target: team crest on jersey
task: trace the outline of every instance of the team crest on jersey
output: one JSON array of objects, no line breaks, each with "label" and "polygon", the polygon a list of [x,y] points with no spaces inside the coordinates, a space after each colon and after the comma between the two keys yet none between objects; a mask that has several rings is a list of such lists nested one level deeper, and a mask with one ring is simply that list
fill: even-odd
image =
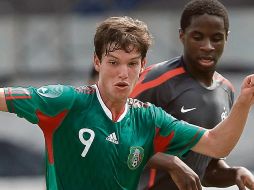
[{"label": "team crest on jersey", "polygon": [[142,147],[136,146],[134,147],[130,147],[130,154],[128,155],[128,159],[127,163],[129,168],[132,170],[137,169],[141,163],[144,157],[144,149]]},{"label": "team crest on jersey", "polygon": [[50,98],[54,98],[58,97],[62,94],[63,90],[63,87],[60,85],[56,86],[53,86],[55,87],[49,86],[45,86],[41,87],[38,89],[37,90],[38,93],[42,96]]}]

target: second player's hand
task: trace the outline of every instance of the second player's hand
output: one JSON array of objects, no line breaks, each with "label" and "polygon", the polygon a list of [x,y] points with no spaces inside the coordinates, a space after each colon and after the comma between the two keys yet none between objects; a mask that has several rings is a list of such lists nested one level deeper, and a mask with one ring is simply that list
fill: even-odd
[{"label": "second player's hand", "polygon": [[152,157],[149,161],[147,165],[149,167],[163,170],[169,173],[169,174],[176,185],[180,190],[202,190],[201,183],[197,174],[188,166],[181,160],[178,157],[169,155],[162,153],[158,153]]},{"label": "second player's hand", "polygon": [[200,180],[198,176],[193,170],[178,158],[177,157],[175,158],[180,160],[180,161],[177,162],[176,160],[175,168],[170,171],[169,173],[171,177],[177,186],[180,190],[200,190],[202,189]]},{"label": "second player's hand", "polygon": [[251,190],[254,190],[254,177],[252,173],[250,171],[243,167],[237,167],[236,170],[236,185],[238,186],[239,190],[247,190],[247,188]]}]

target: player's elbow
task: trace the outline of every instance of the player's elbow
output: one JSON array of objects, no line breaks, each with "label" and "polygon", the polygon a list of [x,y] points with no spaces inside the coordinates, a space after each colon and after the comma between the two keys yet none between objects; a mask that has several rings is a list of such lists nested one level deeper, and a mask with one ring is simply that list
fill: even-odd
[{"label": "player's elbow", "polygon": [[211,156],[211,157],[220,159],[221,158],[227,157],[230,153],[232,151],[228,150],[223,150],[219,151],[221,150],[218,150],[214,151],[212,155]]},{"label": "player's elbow", "polygon": [[222,158],[228,156],[232,149],[232,146],[223,140],[223,138],[219,137],[212,132],[214,131],[209,130],[208,131],[207,130],[201,139],[200,138],[200,143],[198,143],[198,146],[193,150],[202,154],[215,158]]}]

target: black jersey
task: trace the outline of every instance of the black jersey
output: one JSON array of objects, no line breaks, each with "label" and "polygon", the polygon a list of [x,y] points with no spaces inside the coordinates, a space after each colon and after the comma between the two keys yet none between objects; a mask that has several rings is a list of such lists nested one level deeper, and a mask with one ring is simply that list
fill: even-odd
[{"label": "black jersey", "polygon": [[[177,118],[202,127],[210,129],[214,127],[222,120],[226,118],[233,104],[234,92],[232,84],[221,75],[215,71],[213,78],[213,83],[210,87],[206,87],[196,80],[186,71],[183,60],[180,56],[171,60],[152,65],[145,70],[140,77],[140,79],[131,96],[144,101],[148,101],[162,108],[172,115]],[[211,158],[194,152],[189,152],[183,160],[191,168],[199,175],[200,179],[202,179],[206,168],[211,160]],[[175,185],[169,182],[169,176],[167,173],[157,172],[156,177],[148,182],[150,172],[147,168],[141,178],[140,187],[142,190],[145,185],[147,190],[147,184],[154,185],[154,189],[162,189],[166,186],[169,189],[174,189]]]}]

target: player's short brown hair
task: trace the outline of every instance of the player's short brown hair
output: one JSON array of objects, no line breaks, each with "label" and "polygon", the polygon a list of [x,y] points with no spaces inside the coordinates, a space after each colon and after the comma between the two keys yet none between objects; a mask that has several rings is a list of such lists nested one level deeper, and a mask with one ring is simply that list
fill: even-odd
[{"label": "player's short brown hair", "polygon": [[147,25],[142,21],[125,16],[121,17],[111,17],[107,19],[98,25],[94,38],[94,42],[95,52],[100,61],[103,53],[107,54],[110,52],[121,49],[127,52],[131,52],[134,48],[141,53],[142,59],[146,57],[148,49],[152,43],[152,37],[148,30]]}]

